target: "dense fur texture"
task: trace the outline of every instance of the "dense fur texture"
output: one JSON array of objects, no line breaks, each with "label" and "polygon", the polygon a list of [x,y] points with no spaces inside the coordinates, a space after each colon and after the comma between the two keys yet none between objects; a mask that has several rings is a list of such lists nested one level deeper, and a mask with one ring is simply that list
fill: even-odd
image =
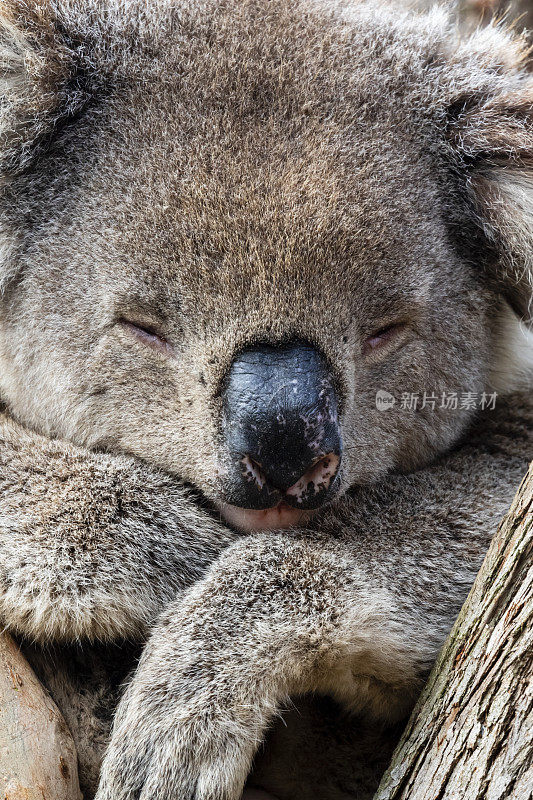
[{"label": "dense fur texture", "polygon": [[[288,698],[318,691],[356,715],[357,724],[330,707],[331,725],[303,714],[292,742],[307,742],[306,765],[321,763],[319,795],[311,770],[297,776],[275,738],[257,768],[256,780],[283,798],[368,796],[380,768],[363,763],[367,748],[353,730],[371,728],[386,753],[393,734],[381,731],[406,716],[483,558],[485,547],[531,458],[530,345],[518,318],[531,322],[533,223],[532,79],[522,69],[526,42],[495,26],[460,41],[443,11],[413,18],[375,3],[243,0],[167,3],[67,0],[38,4],[12,0],[2,6],[0,146],[0,396],[6,411],[0,430],[0,608],[5,625],[26,640],[26,653],[58,701],[78,742],[85,796],[92,797],[117,688],[142,642],[151,634],[136,673],[120,704],[97,799],[237,800],[265,730]],[[337,384],[344,449],[339,496],[303,528],[241,536],[220,520],[228,456],[221,425],[221,386],[235,356],[253,343],[276,344],[306,341],[322,351]],[[442,392],[487,393],[496,386],[503,393],[494,412],[441,407]],[[402,394],[438,397],[435,407],[401,408]],[[389,412],[375,407],[379,389],[399,399]],[[336,753],[350,753],[327,770],[322,766],[333,737]],[[377,349],[366,346],[385,328],[390,332]]]}]

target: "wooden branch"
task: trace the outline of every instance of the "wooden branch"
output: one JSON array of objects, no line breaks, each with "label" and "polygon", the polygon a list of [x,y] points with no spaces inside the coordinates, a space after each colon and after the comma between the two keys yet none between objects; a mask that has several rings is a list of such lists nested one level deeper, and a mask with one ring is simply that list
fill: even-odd
[{"label": "wooden branch", "polygon": [[494,539],[472,590],[445,645],[375,796],[375,800],[528,800],[533,797],[533,463]]},{"label": "wooden branch", "polygon": [[0,638],[0,800],[81,800],[82,796],[79,788],[76,750],[70,733],[57,707],[40,683],[11,637],[4,632]]}]

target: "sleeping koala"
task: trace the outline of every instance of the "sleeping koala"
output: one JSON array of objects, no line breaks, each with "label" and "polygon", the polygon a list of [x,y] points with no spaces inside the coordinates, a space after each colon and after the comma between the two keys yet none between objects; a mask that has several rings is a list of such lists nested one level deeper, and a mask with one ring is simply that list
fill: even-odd
[{"label": "sleeping koala", "polygon": [[[532,457],[531,343],[523,323],[531,322],[533,222],[533,83],[523,69],[527,43],[496,25],[461,41],[442,9],[420,17],[372,3],[312,0],[130,0],[55,0],[40,4],[10,0],[2,6],[0,353],[0,395],[5,411],[0,430],[0,614],[63,711],[78,746],[84,797],[102,800],[238,800],[264,737],[250,782],[284,799],[371,797],[396,727],[408,713],[470,587],[492,535]],[[320,697],[289,730],[268,730],[289,701],[314,693]],[[145,643],[140,662],[120,702],[100,777],[100,762],[120,684]],[[368,758],[369,742],[382,741],[381,757]]]}]

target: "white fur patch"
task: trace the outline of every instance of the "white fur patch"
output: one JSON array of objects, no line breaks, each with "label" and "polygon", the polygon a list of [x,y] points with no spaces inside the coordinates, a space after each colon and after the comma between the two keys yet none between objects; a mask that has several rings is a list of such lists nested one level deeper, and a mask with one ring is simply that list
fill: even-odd
[{"label": "white fur patch", "polygon": [[499,394],[504,395],[513,391],[533,388],[533,333],[521,322],[507,304],[502,304],[502,309],[496,324],[494,340],[494,354],[490,369],[489,379],[491,388]]}]

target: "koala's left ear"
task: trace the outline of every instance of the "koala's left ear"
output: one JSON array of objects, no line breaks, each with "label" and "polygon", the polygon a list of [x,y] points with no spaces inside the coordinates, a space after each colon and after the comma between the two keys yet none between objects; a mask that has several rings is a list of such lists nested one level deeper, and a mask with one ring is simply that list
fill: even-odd
[{"label": "koala's left ear", "polygon": [[533,75],[515,73],[511,79],[512,87],[501,87],[501,91],[477,101],[465,102],[448,127],[454,151],[459,157],[461,171],[466,171],[469,203],[494,255],[489,266],[490,279],[524,322],[533,325]]},{"label": "koala's left ear", "polygon": [[82,107],[87,98],[79,55],[65,34],[50,2],[31,2],[27,0],[0,0],[0,175],[15,173],[28,166],[42,144],[46,142],[64,119],[71,117]]}]

